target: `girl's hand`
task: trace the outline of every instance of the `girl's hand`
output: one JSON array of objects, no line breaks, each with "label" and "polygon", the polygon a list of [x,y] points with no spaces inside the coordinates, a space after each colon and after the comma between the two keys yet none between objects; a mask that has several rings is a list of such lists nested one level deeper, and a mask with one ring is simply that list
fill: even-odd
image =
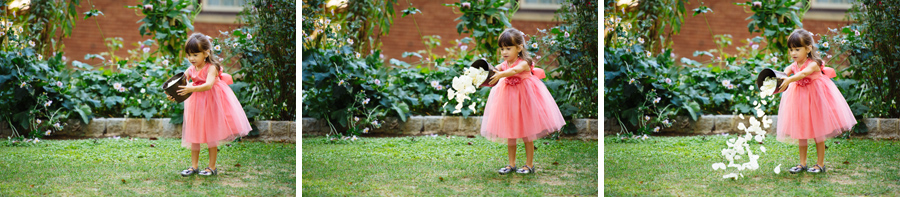
[{"label": "girl's hand", "polygon": [[783,82],[779,88],[778,91],[775,92],[783,92],[789,85],[789,83],[785,83]]},{"label": "girl's hand", "polygon": [[504,71],[502,72],[497,72],[492,76],[490,81],[489,84],[493,85],[497,83],[501,78],[505,77],[507,76],[504,76],[506,72]]},{"label": "girl's hand", "polygon": [[782,92],[788,88],[789,84],[795,81],[794,79],[793,81],[793,77],[787,77],[786,79],[785,77],[782,83],[777,92]]},{"label": "girl's hand", "polygon": [[179,86],[179,88],[183,88],[177,91],[178,95],[179,95],[183,96],[188,94],[189,93],[195,92],[194,89],[195,86],[190,85],[192,84],[188,84],[185,86]]},{"label": "girl's hand", "polygon": [[168,100],[175,102],[173,101],[175,101],[174,98],[167,94],[166,95]]}]

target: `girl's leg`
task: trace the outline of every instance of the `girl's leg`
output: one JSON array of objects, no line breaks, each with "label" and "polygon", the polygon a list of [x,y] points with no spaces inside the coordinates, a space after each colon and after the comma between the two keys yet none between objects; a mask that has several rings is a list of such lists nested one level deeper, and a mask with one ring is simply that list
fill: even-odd
[{"label": "girl's leg", "polygon": [[533,141],[529,141],[527,140],[523,143],[525,143],[526,156],[527,156],[526,164],[529,168],[533,168],[534,167],[533,163],[534,147]]},{"label": "girl's leg", "polygon": [[200,149],[200,145],[198,144],[192,144],[191,155],[191,164],[193,168],[198,169],[198,164]]},{"label": "girl's leg", "polygon": [[825,148],[825,142],[823,141],[821,142],[816,143],[817,155],[817,164],[824,167]]},{"label": "girl's leg", "polygon": [[804,166],[807,166],[807,150],[808,146],[807,139],[803,139],[799,140],[799,150],[800,160],[800,164]]},{"label": "girl's leg", "polygon": [[216,164],[217,154],[218,150],[217,147],[209,147],[209,162],[208,167],[213,170],[217,169],[216,168]]},{"label": "girl's leg", "polygon": [[516,139],[508,139],[508,153],[509,165],[512,166],[517,166],[515,165],[516,155]]}]

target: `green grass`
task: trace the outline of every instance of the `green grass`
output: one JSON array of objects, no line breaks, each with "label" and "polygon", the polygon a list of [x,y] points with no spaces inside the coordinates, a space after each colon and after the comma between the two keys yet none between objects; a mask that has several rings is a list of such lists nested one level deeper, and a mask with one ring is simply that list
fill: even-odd
[{"label": "green grass", "polygon": [[[787,196],[900,196],[900,173],[897,168],[900,157],[900,142],[894,141],[859,139],[831,139],[826,141],[827,147],[825,161],[828,172],[821,174],[802,173],[792,174],[786,172],[789,168],[799,163],[798,147],[776,141],[773,135],[764,140],[767,153],[753,152],[760,155],[760,168],[755,171],[744,171],[744,177],[736,180],[722,178],[726,173],[722,170],[712,171],[712,163],[727,162],[721,154],[721,150],[727,147],[725,140],[736,136],[653,137],[645,141],[636,143],[616,143],[614,138],[605,138],[604,169],[604,181],[605,195],[614,196],[729,196],[734,195],[747,196],[772,195]],[[814,164],[816,159],[815,146],[809,146],[808,151],[808,164]],[[778,164],[782,164],[780,174],[775,174],[774,169]],[[757,151],[759,144],[753,144],[752,148]],[[728,171],[736,171],[733,167]]]},{"label": "green grass", "polygon": [[[303,137],[302,187],[303,195],[316,196],[532,196],[547,196],[598,195],[598,141],[563,140],[536,140],[535,162],[536,173],[527,175],[515,174],[500,175],[495,171],[508,163],[506,145],[491,142],[481,137],[476,138],[454,137],[455,138],[421,136],[417,137],[382,138],[365,138],[355,141],[340,141],[333,143],[322,137]],[[517,164],[521,167],[525,162],[524,145],[518,145]]]},{"label": "green grass", "polygon": [[[220,147],[217,164],[219,171],[218,176],[206,177],[197,175],[182,177],[178,173],[190,166],[190,151],[181,147],[179,139],[163,139],[159,140],[137,139],[133,141],[122,139],[108,139],[62,140],[44,140],[36,144],[24,146],[11,146],[7,139],[0,142],[0,196],[136,196],[294,196],[296,192],[295,155],[295,144],[252,142],[242,142]],[[202,150],[200,160],[201,169],[208,163],[207,150]]]}]

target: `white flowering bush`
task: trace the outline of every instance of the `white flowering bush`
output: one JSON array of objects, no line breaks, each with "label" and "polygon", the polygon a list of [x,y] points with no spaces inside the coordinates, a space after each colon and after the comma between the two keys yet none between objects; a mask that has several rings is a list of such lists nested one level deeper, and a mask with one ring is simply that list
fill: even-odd
[{"label": "white flowering bush", "polygon": [[[771,127],[773,120],[764,114],[762,107],[768,103],[763,100],[760,102],[754,102],[755,105],[756,115],[745,116],[741,114],[738,116],[743,120],[748,118],[750,125],[746,125],[742,122],[738,124],[738,129],[744,131],[745,135],[739,135],[726,140],[727,147],[721,151],[721,154],[729,163],[716,163],[712,164],[713,170],[724,170],[728,173],[722,177],[736,179],[744,177],[743,171],[748,170],[756,170],[760,168],[759,161],[761,154],[766,152],[766,148],[763,145],[767,128]],[[760,97],[770,97],[775,90],[775,79],[770,77],[765,80],[763,86],[759,89]],[[775,173],[780,173],[780,164],[774,170]],[[753,153],[758,150],[757,154]],[[728,169],[733,168],[733,170]]]}]

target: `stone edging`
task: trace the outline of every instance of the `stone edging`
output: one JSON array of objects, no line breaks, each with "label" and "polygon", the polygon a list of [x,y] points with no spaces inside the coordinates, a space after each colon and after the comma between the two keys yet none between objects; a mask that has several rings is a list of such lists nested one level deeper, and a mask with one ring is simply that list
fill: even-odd
[{"label": "stone edging", "polygon": [[[688,135],[703,135],[729,133],[734,134],[742,134],[745,132],[737,129],[739,123],[743,123],[749,127],[749,117],[745,116],[745,119],[740,119],[739,116],[731,115],[702,115],[697,121],[693,121],[686,117],[679,117],[675,118],[676,122],[672,127],[662,129],[660,133]],[[869,129],[868,133],[862,134],[853,135],[859,137],[878,138],[896,138],[900,137],[900,119],[892,118],[867,118],[857,124],[865,124]],[[615,119],[606,118],[604,124],[604,135],[615,135],[621,131],[621,128]],[[776,135],[777,115],[769,116],[773,121],[772,125],[766,130],[769,135]]]},{"label": "stone edging", "polygon": [[[385,119],[381,128],[372,130],[369,134],[402,135],[428,135],[433,134],[462,136],[475,135],[480,135],[481,120],[482,116],[469,116],[467,119],[460,116],[413,116],[408,118],[406,122],[401,121],[397,118],[391,117]],[[575,121],[567,122],[567,124],[576,124],[577,134],[560,136],[566,138],[589,139],[598,139],[598,131],[600,130],[597,119],[576,119]],[[327,134],[330,130],[327,122],[312,118],[302,118],[302,126],[303,135],[307,135],[322,136]]]},{"label": "stone edging", "polygon": [[[151,119],[137,118],[96,118],[86,125],[79,120],[70,119],[62,131],[55,132],[50,136],[75,137],[86,137],[93,138],[119,136],[125,136],[145,138],[157,137],[158,138],[181,138],[182,124],[175,125],[169,123],[170,118],[155,118]],[[250,124],[252,124],[259,129],[259,135],[246,138],[253,140],[287,142],[296,143],[296,121],[255,121]],[[7,122],[0,122],[0,136],[9,136],[13,133]]]}]

